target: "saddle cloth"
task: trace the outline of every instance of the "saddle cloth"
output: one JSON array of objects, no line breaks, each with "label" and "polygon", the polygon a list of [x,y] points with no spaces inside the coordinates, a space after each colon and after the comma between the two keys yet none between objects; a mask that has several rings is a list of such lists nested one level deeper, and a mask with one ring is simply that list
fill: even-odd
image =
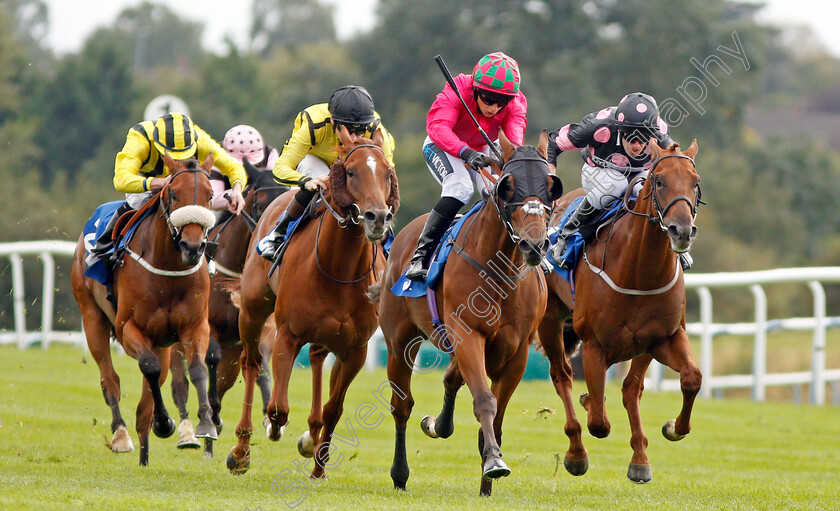
[{"label": "saddle cloth", "polygon": [[448,229],[432,256],[426,281],[412,281],[405,276],[405,271],[390,289],[396,296],[411,297],[421,297],[426,295],[429,288],[434,289],[442,276],[445,264],[451,252],[453,243],[459,234],[467,219],[477,212],[484,205],[484,201],[479,201],[465,214]]}]

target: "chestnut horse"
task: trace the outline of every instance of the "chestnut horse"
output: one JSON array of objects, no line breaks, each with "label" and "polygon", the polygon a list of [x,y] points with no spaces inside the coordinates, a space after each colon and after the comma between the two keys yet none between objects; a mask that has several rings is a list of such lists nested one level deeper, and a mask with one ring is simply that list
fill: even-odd
[{"label": "chestnut horse", "polygon": [[546,159],[547,138],[544,131],[540,136],[538,149],[530,146],[513,147],[501,132],[499,137],[505,164],[492,195],[479,211],[470,217],[456,240],[437,289],[437,310],[442,324],[435,329],[426,298],[397,297],[391,290],[402,274],[413,254],[425,217],[416,219],[403,229],[394,241],[382,284],[379,314],[388,349],[387,376],[394,387],[391,402],[396,431],[396,443],[391,475],[395,488],[404,490],[409,476],[405,442],[406,425],[414,403],[410,387],[412,369],[422,338],[428,338],[441,350],[454,356],[444,377],[444,408],[438,417],[426,417],[422,422],[423,431],[432,438],[450,436],[454,428],[452,417],[456,393],[465,382],[472,393],[474,414],[480,425],[478,443],[482,466],[481,495],[491,495],[492,480],[511,473],[501,455],[502,424],[507,404],[525,371],[529,348],[545,308],[546,286],[542,273],[536,268],[546,253],[548,242],[546,235],[551,203],[563,193],[559,178],[549,174]]},{"label": "chestnut horse", "polygon": [[175,421],[169,416],[161,396],[161,386],[165,380],[170,363],[170,346],[178,341],[183,345],[189,362],[189,375],[198,395],[200,422],[196,431],[197,436],[216,438],[207,392],[208,372],[204,360],[207,349],[209,332],[208,315],[209,276],[204,259],[207,232],[215,220],[208,207],[212,193],[208,175],[214,161],[210,155],[200,168],[195,160],[175,161],[166,154],[163,159],[171,175],[170,181],[146,206],[156,201],[157,210],[140,221],[127,247],[128,255],[114,271],[113,288],[117,304],[116,311],[107,299],[104,286],[83,274],[86,267],[84,239],[80,237],[75,252],[71,278],[74,295],[80,307],[88,346],[99,367],[104,398],[112,411],[113,451],[120,452],[134,450],[119,409],[120,392],[119,379],[112,365],[109,340],[111,329],[127,354],[137,359],[145,380],[137,409],[136,428],[140,441],[140,466],[148,465],[150,427],[158,437],[166,438],[175,431]]},{"label": "chestnut horse", "polygon": [[365,296],[369,286],[378,281],[385,259],[380,243],[390,230],[399,202],[397,178],[383,151],[385,141],[378,130],[371,139],[357,138],[341,126],[339,158],[330,169],[330,190],[324,200],[327,211],[300,228],[289,242],[282,264],[271,277],[267,276],[270,264],[255,252],[256,242],[271,230],[293,195],[289,192],[273,203],[260,220],[252,238],[241,280],[241,305],[239,324],[243,345],[242,368],[245,381],[245,394],[242,416],[236,430],[238,441],[227,458],[227,466],[235,475],[247,471],[250,461],[251,412],[254,384],[262,361],[256,341],[266,318],[274,311],[277,331],[272,358],[274,385],[268,412],[267,436],[273,440],[280,440],[289,414],[288,385],[294,361],[302,346],[308,343],[321,345],[336,356],[330,379],[329,399],[323,407],[323,416],[313,408],[308,429],[298,443],[303,455],[315,456],[312,478],[321,478],[329,458],[330,439],[343,410],[343,403],[348,387],[365,362],[368,341],[378,325],[377,309]]},{"label": "chestnut horse", "polygon": [[[663,150],[651,141],[655,158],[635,206],[609,226],[607,234],[601,234],[586,247],[584,260],[576,268],[574,294],[565,280],[554,277],[548,281],[559,300],[549,301],[549,309],[539,332],[543,343],[562,345],[562,323],[571,316],[575,331],[582,339],[582,359],[588,392],[579,399],[588,413],[588,428],[593,437],[604,438],[610,433],[610,424],[604,406],[605,373],[608,366],[621,361],[633,359],[622,387],[623,403],[629,418],[633,453],[627,475],[633,482],[646,483],[652,480],[652,472],[646,452],[648,441],[643,430],[639,407],[646,370],[653,358],[679,373],[683,404],[679,416],[666,422],[662,429],[663,436],[672,441],[680,440],[690,432],[690,416],[696,395],[700,388],[702,376],[692,357],[685,325],[686,297],[682,271],[677,254],[688,250],[698,231],[694,222],[700,198],[700,179],[693,161],[698,150],[696,139],[684,153],[676,143]],[[580,427],[570,405],[571,377],[564,373],[561,379],[562,393],[567,415],[566,432],[579,432]],[[566,455],[567,459],[579,463],[587,458],[577,433]],[[583,190],[578,190],[563,197],[557,204],[563,209]],[[625,205],[633,185],[632,181],[625,198]]]},{"label": "chestnut horse", "polygon": [[[225,288],[227,280],[240,278],[251,233],[262,213],[274,199],[290,188],[276,184],[271,170],[259,170],[245,160],[244,165],[248,178],[248,185],[244,191],[245,203],[243,214],[235,215],[225,211],[217,224],[209,233],[210,241],[219,245],[212,257],[216,272],[211,277],[211,288],[209,302],[210,341],[205,361],[209,371],[209,398],[217,431],[221,433],[222,421],[219,415],[223,396],[234,384],[239,374],[239,360],[242,349],[239,339],[238,322],[238,309],[231,303],[230,294]],[[180,437],[176,447],[183,448],[200,447],[188,417],[187,403],[189,386],[183,348],[177,343],[171,353],[172,394],[181,419],[178,429]],[[270,395],[270,377],[267,364],[274,338],[272,331],[264,333],[260,346],[264,359],[263,368],[257,381],[262,393],[264,414]],[[205,455],[212,457],[212,439],[205,437]]]}]

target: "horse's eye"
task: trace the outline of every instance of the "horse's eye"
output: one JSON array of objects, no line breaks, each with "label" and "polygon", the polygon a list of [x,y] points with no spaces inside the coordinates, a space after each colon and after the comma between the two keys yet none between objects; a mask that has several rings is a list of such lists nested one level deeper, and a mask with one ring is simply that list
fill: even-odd
[{"label": "horse's eye", "polygon": [[657,176],[654,181],[655,186],[660,187],[664,187],[664,183],[661,178]]},{"label": "horse's eye", "polygon": [[349,177],[354,177],[355,173],[352,169],[347,169],[346,174]]},{"label": "horse's eye", "polygon": [[178,200],[176,194],[174,192],[170,192],[170,200],[172,201],[176,201]]}]

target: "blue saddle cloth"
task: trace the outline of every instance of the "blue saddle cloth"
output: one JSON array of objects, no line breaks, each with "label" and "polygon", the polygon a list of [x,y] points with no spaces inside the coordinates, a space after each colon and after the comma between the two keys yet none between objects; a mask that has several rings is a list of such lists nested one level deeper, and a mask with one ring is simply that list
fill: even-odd
[{"label": "blue saddle cloth", "polygon": [[453,243],[459,234],[467,219],[481,209],[485,202],[479,201],[447,230],[432,257],[426,281],[413,281],[407,278],[404,272],[391,288],[392,293],[397,296],[410,297],[421,297],[426,295],[429,288],[435,288],[442,277],[444,266],[451,252]]},{"label": "blue saddle cloth", "polygon": [[[112,201],[100,205],[94,212],[83,228],[84,242],[86,253],[90,253],[91,249],[95,246],[97,240],[103,233],[111,218],[117,210],[126,201]],[[100,258],[92,265],[85,270],[84,275],[93,279],[107,286],[111,285],[113,276],[112,273]],[[129,239],[140,222],[136,222],[125,236],[120,240],[118,248],[122,248]],[[107,254],[114,252],[115,248],[112,248]],[[146,216],[154,210],[147,211]]]},{"label": "blue saddle cloth", "polygon": [[[583,235],[579,232],[574,232],[566,241],[566,249],[564,253],[563,259],[571,262],[572,268],[576,268],[578,262],[583,256],[583,252],[585,248],[585,241]],[[569,206],[557,225],[551,228],[549,234],[550,247],[556,243],[561,231],[584,198],[584,195],[574,199]],[[602,214],[597,223],[599,225],[608,219],[616,215],[624,205],[621,200],[613,202],[609,209]],[[560,267],[554,259],[550,249],[547,254],[547,258],[553,267],[553,271],[567,281],[571,282],[570,271]]]}]

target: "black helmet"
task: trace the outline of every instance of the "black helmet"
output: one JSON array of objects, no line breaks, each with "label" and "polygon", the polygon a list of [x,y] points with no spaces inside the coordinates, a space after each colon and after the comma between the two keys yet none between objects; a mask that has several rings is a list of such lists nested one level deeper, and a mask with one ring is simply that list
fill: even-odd
[{"label": "black helmet", "polygon": [[650,131],[658,129],[659,111],[655,100],[652,96],[639,92],[635,92],[625,96],[619,103],[615,111],[616,125],[620,128],[628,128],[633,129],[644,128]]},{"label": "black helmet", "polygon": [[328,109],[333,120],[338,123],[345,124],[363,124],[368,125],[374,121],[374,103],[369,93],[364,87],[352,85],[347,85],[335,91],[331,96],[328,103]]}]

